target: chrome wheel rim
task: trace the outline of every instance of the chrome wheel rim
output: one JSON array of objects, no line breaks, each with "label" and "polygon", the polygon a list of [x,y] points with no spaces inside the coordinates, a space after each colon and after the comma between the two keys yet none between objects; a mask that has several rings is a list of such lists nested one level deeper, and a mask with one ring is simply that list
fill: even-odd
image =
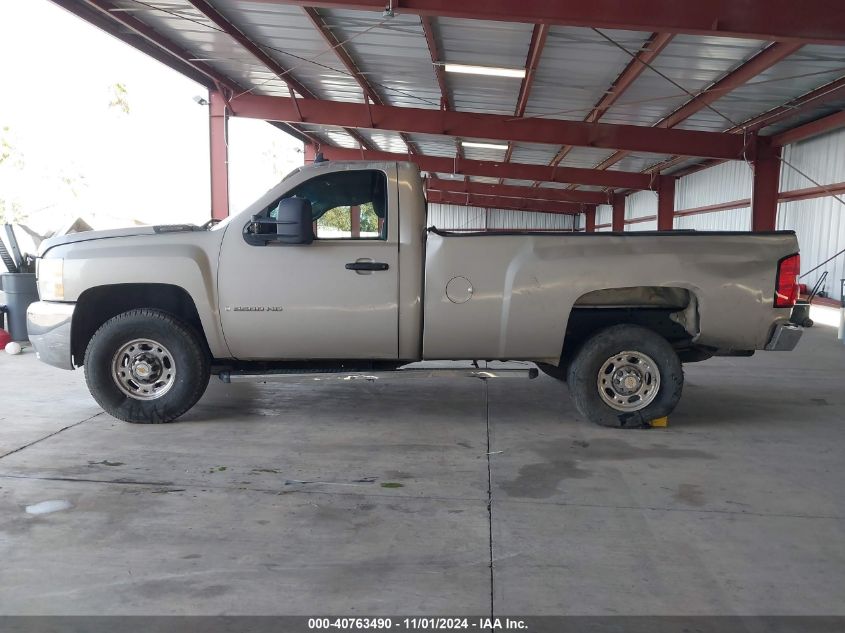
[{"label": "chrome wheel rim", "polygon": [[111,370],[113,379],[120,390],[127,396],[140,400],[153,400],[161,397],[169,391],[175,382],[176,376],[176,366],[170,351],[159,342],[149,339],[135,339],[120,347],[113,358]]},{"label": "chrome wheel rim", "polygon": [[622,351],[607,359],[602,365],[598,373],[597,384],[599,394],[605,404],[618,411],[631,412],[645,408],[656,398],[660,387],[660,375],[657,365],[652,358],[638,351]]}]

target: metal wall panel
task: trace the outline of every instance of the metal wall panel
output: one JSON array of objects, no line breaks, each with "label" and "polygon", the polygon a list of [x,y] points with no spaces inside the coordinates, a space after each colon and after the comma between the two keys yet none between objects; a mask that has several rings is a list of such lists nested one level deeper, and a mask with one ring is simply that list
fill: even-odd
[{"label": "metal wall panel", "polygon": [[[598,232],[607,231],[607,232],[612,231],[612,209],[612,205],[598,205],[596,208],[596,223]],[[598,228],[598,227],[605,224],[610,225],[602,228]]]},{"label": "metal wall panel", "polygon": [[486,222],[485,215],[485,209],[447,204],[428,203],[427,208],[427,216],[426,225],[446,230],[471,229],[483,228]]},{"label": "metal wall panel", "polygon": [[676,184],[675,207],[676,211],[750,198],[752,187],[752,171],[750,166],[743,161],[730,161],[689,175],[679,179]]},{"label": "metal wall panel", "polygon": [[572,230],[574,226],[574,216],[566,214],[554,214],[468,207],[446,204],[429,203],[427,225],[447,230],[469,230],[500,229],[535,230]]},{"label": "metal wall panel", "polygon": [[[655,192],[647,190],[639,191],[627,197],[626,201],[625,218],[627,220],[635,219],[650,216],[656,216],[657,212],[657,196]],[[641,225],[635,224],[634,228]],[[639,230],[641,229],[635,228],[631,230]]]},{"label": "metal wall panel", "polygon": [[[845,248],[845,206],[832,196],[779,204],[777,228],[795,230],[798,236],[801,250],[802,273],[808,271],[835,253]],[[784,148],[784,159],[823,185],[845,181],[845,129],[834,132],[799,143]],[[825,269],[829,274],[827,286],[838,297],[840,279],[845,278],[845,254],[840,256],[802,281],[812,284]],[[782,164],[781,179],[781,190],[785,191],[816,186],[813,183],[786,164]]]},{"label": "metal wall panel", "polygon": [[[827,134],[785,147],[783,153],[783,158],[785,162],[790,164],[807,175],[820,184],[830,184],[845,181],[845,128]],[[804,177],[787,164],[782,164],[781,175],[781,190],[786,191],[816,186],[813,182]]]},{"label": "metal wall panel", "polygon": [[749,206],[741,209],[736,209],[686,216],[676,217],[674,221],[674,229],[706,231],[749,231],[751,227],[751,215]]},{"label": "metal wall panel", "polygon": [[[778,210],[777,229],[797,231],[802,256],[802,272],[806,272],[845,247],[845,206],[830,195],[812,199],[780,204]],[[679,180],[676,189],[676,209],[681,210],[747,198],[751,197],[752,171],[745,162],[733,161],[689,175]],[[822,185],[845,181],[845,129],[785,147],[783,158]],[[700,214],[675,218],[675,229],[685,229],[725,231],[751,230],[751,208],[746,208]],[[816,186],[784,162],[781,167],[780,190],[786,191]],[[845,277],[845,256],[841,256],[804,280],[811,285],[824,269],[830,273],[828,289],[838,289],[838,280]]]},{"label": "metal wall panel", "polygon": [[[781,203],[779,207],[777,228],[795,230],[798,237],[801,251],[801,265],[802,273],[807,272],[845,247],[845,206],[838,202],[832,197],[824,197],[788,203]],[[845,254],[840,256],[805,278],[801,281],[812,286],[825,269],[830,273],[825,287],[835,298],[839,298],[839,280],[845,277]]]},{"label": "metal wall panel", "polygon": [[638,222],[634,224],[629,224],[625,226],[625,231],[629,232],[650,231],[657,231],[657,219],[647,220],[649,221]]}]

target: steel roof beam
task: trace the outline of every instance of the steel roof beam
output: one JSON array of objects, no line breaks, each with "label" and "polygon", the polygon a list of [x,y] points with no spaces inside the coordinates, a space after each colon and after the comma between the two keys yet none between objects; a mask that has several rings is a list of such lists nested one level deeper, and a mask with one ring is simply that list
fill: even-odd
[{"label": "steel roof beam", "polygon": [[[503,163],[444,157],[418,155],[411,155],[410,160],[419,166],[421,170],[430,173],[456,174],[461,175],[565,183],[626,188],[638,190],[655,187],[654,179],[648,174],[617,171],[606,171],[589,169],[513,163]],[[325,158],[332,160],[360,160],[392,162],[409,160],[407,155],[399,153],[363,151],[333,147],[323,149]]]},{"label": "steel roof beam", "polygon": [[444,71],[442,64],[443,60],[435,37],[432,23],[430,17],[422,15],[420,18],[424,36],[426,41],[435,74],[441,93],[441,102],[443,109],[451,110],[452,106]]},{"label": "steel roof beam", "polygon": [[151,42],[136,31],[128,27],[122,28],[115,28],[117,23],[111,19],[111,15],[100,10],[93,5],[77,0],[50,0],[56,5],[98,28],[196,82],[210,90],[215,88],[214,81],[207,75],[200,71],[191,63],[174,55],[168,50]]},{"label": "steel roof beam", "polygon": [[[375,104],[382,105],[386,103],[369,82],[357,66],[343,44],[334,34],[323,18],[316,9],[309,7],[303,7],[304,11],[325,42],[333,51],[343,66],[356,81],[361,88],[365,97]],[[362,145],[370,149],[377,149],[374,145],[362,137],[358,132],[347,129],[347,133],[351,134]],[[414,150],[411,142],[404,134],[400,134],[410,152]]]},{"label": "steel roof beam", "polygon": [[[676,2],[664,0],[592,0],[585,2],[551,2],[543,0],[398,0],[391,4],[397,13],[511,22],[521,22],[653,32],[679,33],[709,36],[748,38],[764,40],[789,40],[807,43],[845,44],[845,7],[840,0],[744,0],[708,0],[704,2]],[[386,6],[385,0],[256,0],[261,2],[275,4],[294,4],[307,6],[383,12]]]},{"label": "steel roof beam", "polygon": [[[630,61],[614,82],[584,119],[587,122],[597,122],[645,70],[648,66],[672,40],[674,36],[668,33],[653,33],[646,41],[636,55]],[[560,163],[572,149],[572,146],[563,146],[549,164],[556,165]]]},{"label": "steel roof beam", "polygon": [[579,214],[583,212],[585,205],[574,203],[560,202],[541,200],[529,200],[518,198],[472,194],[468,193],[431,190],[426,190],[426,196],[429,203],[451,204],[455,205],[476,207],[562,214]]},{"label": "steel roof beam", "polygon": [[[705,90],[656,123],[653,127],[669,129],[674,127],[708,106],[728,93],[740,87],[756,76],[778,63],[801,48],[802,44],[798,43],[786,43],[776,42],[764,49],[753,57],[725,75]],[[605,169],[617,163],[631,152],[622,150],[616,152],[597,165],[596,169]]]},{"label": "steel roof beam", "polygon": [[[525,76],[521,83],[514,114],[517,117],[523,117],[525,113],[531,90],[534,78],[545,44],[548,34],[549,29],[548,25],[542,24],[538,24],[534,26],[525,65]],[[513,148],[513,143],[509,141],[504,160],[504,162],[509,162],[512,156]]]},{"label": "steel roof beam", "polygon": [[291,75],[289,70],[285,68],[256,44],[245,34],[220,13],[206,0],[188,0],[191,5],[226,34],[236,41],[237,43],[286,84],[291,92],[295,91],[302,96],[312,98],[318,98],[316,94],[298,81]]},{"label": "steel roof beam", "polygon": [[[251,54],[263,65],[285,83],[291,93],[295,92],[305,97],[317,99],[318,95],[308,88],[294,77],[289,70],[285,68],[255,43],[208,2],[204,0],[188,0],[196,9],[225,33],[234,39],[237,43]],[[361,145],[369,149],[376,149],[356,130],[348,128],[344,131]],[[313,139],[322,144],[317,138]]]},{"label": "steel roof beam", "polygon": [[838,129],[845,128],[845,109],[786,131],[785,131],[771,137],[773,147],[780,147],[801,141]]},{"label": "steel roof beam", "polygon": [[[286,84],[291,94],[295,92],[305,97],[314,99],[319,98],[316,94],[292,76],[289,70],[284,67],[250,39],[250,38],[205,0],[188,0],[190,4],[225,33],[234,39],[237,43]],[[344,130],[361,145],[372,150],[371,144],[354,129]]]},{"label": "steel roof beam", "polygon": [[[196,56],[166,38],[145,23],[125,12],[121,11],[112,3],[105,0],[83,0],[86,4],[109,20],[102,23],[93,22],[96,26],[116,35],[125,42],[126,39],[113,31],[112,24],[118,24],[124,27],[164,53],[163,57],[157,55],[153,56],[164,63],[168,56],[176,62],[176,70],[181,71],[186,67],[192,70],[191,78],[197,80],[196,72],[206,79],[200,82],[210,90],[223,87],[232,93],[244,92],[244,88],[209,65],[195,59]],[[304,142],[321,143],[320,139],[283,122],[281,126],[284,131]],[[66,0],[62,0],[59,4],[83,18],[88,19],[77,4]]]},{"label": "steel roof beam", "polygon": [[[726,133],[737,134],[757,132],[782,121],[799,116],[830,101],[845,98],[845,77],[841,77],[802,95],[782,105],[778,106],[728,129]],[[649,167],[646,171],[651,172],[658,172],[675,166],[685,161],[686,157],[676,156]],[[710,160],[688,167],[677,175],[685,175],[725,162],[721,160]]]},{"label": "steel roof beam", "polygon": [[586,204],[611,204],[611,196],[605,193],[589,191],[572,191],[558,188],[519,186],[473,182],[468,182],[461,180],[449,180],[438,178],[429,178],[426,183],[428,189],[433,190],[457,193],[466,193],[491,196],[522,198],[528,200],[543,200],[547,201]]},{"label": "steel roof beam", "polygon": [[744,147],[743,139],[735,135],[679,129],[664,129],[638,126],[515,117],[502,115],[441,111],[418,108],[372,105],[309,99],[298,99],[295,104],[291,98],[242,94],[232,99],[230,103],[235,116],[296,123],[302,123],[451,136],[464,136],[505,141],[593,147],[730,159],[740,158]]},{"label": "steel roof beam", "polygon": [[103,13],[111,19],[136,33],[182,62],[187,64],[219,86],[224,87],[230,91],[236,93],[243,90],[241,86],[206,63],[196,60],[196,56],[167,39],[151,27],[127,12],[123,11],[111,2],[104,0],[83,0],[89,5]]},{"label": "steel roof beam", "polygon": [[[420,20],[435,75],[441,94],[441,109],[446,110],[453,110],[453,106],[449,92],[441,53],[434,31],[434,28],[430,17],[422,15]],[[456,154],[459,158],[463,158],[464,152],[457,137],[454,141]]]}]

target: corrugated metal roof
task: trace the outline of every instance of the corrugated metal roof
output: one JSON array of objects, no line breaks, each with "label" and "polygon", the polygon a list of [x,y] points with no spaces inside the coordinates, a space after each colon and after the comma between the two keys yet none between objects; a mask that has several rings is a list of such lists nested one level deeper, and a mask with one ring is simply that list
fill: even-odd
[{"label": "corrugated metal roof", "polygon": [[674,38],[650,65],[684,88],[680,89],[649,68],[631,85],[620,100],[606,112],[601,122],[651,126],[687,102],[691,98],[687,92],[695,94],[705,89],[724,75],[753,56],[765,47],[767,43],[756,40],[680,35]]},{"label": "corrugated metal roof", "polygon": [[[319,9],[319,15],[378,94],[390,105],[433,108],[440,107],[440,88],[419,16],[399,12],[389,19],[378,13],[340,9]],[[533,81],[525,115],[581,121],[608,90],[651,33],[550,26]],[[603,117],[601,122],[652,126],[674,110],[764,49],[769,42],[748,39],[677,35],[650,64],[673,82],[646,68]],[[289,4],[244,0],[213,0],[214,7],[318,98],[362,103],[362,89],[301,7]],[[196,9],[186,0],[158,0],[143,4],[129,0],[115,0],[115,4],[215,69],[256,94],[288,96],[287,85]],[[809,44],[743,86],[717,99],[712,106],[726,117],[705,108],[679,125],[688,129],[721,130],[783,104],[845,74],[842,47]],[[442,62],[523,68],[527,60],[534,24],[431,17],[431,24]],[[520,79],[445,73],[448,95],[455,110],[513,115],[522,83]],[[511,160],[521,164],[549,164],[560,147],[552,144],[514,143]],[[457,151],[455,138],[428,134],[407,135],[422,154],[453,158]],[[613,150],[577,146],[569,151],[560,166],[590,168],[609,157]],[[376,130],[358,130],[362,136],[378,149],[403,155],[408,150],[398,132]],[[357,148],[358,142],[341,127],[298,124],[343,147]],[[668,157],[638,152],[627,156],[610,169],[639,172]],[[770,134],[845,106],[845,97],[768,128]],[[466,158],[502,162],[506,150],[483,148],[462,148]],[[508,184],[529,185],[529,181],[507,180]],[[493,178],[474,178],[479,182],[498,182]],[[543,186],[564,187],[560,182]]]},{"label": "corrugated metal roof", "polygon": [[[157,31],[166,35],[169,40],[196,55],[195,60],[200,60],[231,78],[246,88],[254,88],[257,94],[290,96],[285,84],[228,35],[224,33],[185,0],[159,0],[154,7],[147,7],[128,0],[118,0],[115,4],[118,9],[126,12],[149,25]],[[228,8],[225,2],[220,2],[221,12]]]},{"label": "corrugated metal roof", "polygon": [[[626,53],[591,29],[555,26],[550,28],[534,81],[525,115],[541,115],[545,117],[570,120],[583,120],[612,84],[631,59]],[[639,50],[650,34],[630,31],[610,31],[602,31],[632,52]]]},{"label": "corrugated metal roof", "polygon": [[419,16],[398,14],[391,18],[385,18],[376,13],[332,9],[319,12],[339,41],[349,41],[344,46],[362,73],[386,103],[398,106],[425,108],[440,108],[440,90],[436,80]]},{"label": "corrugated metal roof", "polygon": [[667,155],[646,153],[627,154],[627,155],[615,164],[608,168],[610,170],[633,172],[645,171],[648,167],[671,157]]},{"label": "corrugated metal roof", "polygon": [[[442,50],[443,61],[464,64],[513,68],[523,68],[527,57],[533,26],[529,24],[443,18],[437,18],[434,22]],[[447,81],[451,92],[453,107],[460,111],[506,114],[514,113],[521,83],[520,79],[471,75],[447,72]]]},{"label": "corrugated metal roof", "polygon": [[[761,73],[751,81],[715,101],[712,106],[737,124],[783,104],[845,74],[845,54],[840,47],[816,45],[809,45],[802,48],[785,59]],[[732,127],[731,123],[706,107],[682,123],[677,127],[711,131],[721,131]],[[796,122],[790,121],[789,126],[794,126]]]}]

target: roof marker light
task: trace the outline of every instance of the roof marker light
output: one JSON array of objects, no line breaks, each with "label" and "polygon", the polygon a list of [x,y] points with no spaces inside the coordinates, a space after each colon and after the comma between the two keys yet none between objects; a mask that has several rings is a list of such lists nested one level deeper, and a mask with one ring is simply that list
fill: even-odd
[{"label": "roof marker light", "polygon": [[449,63],[442,63],[445,72],[490,76],[514,78],[524,78],[526,74],[525,68],[516,68],[494,67]]}]

